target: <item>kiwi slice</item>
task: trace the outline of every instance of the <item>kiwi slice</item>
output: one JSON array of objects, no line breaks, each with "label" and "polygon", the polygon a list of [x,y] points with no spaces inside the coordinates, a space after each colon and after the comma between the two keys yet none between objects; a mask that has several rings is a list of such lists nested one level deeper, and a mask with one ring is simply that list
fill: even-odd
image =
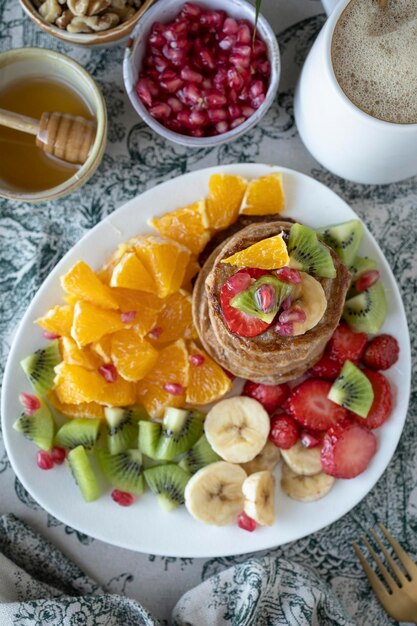
[{"label": "kiwi slice", "polygon": [[189,450],[197,441],[201,436],[203,432],[203,424],[204,414],[196,410],[184,410],[171,407],[168,407],[165,412],[162,425],[162,429],[157,451],[157,458],[163,460],[172,460],[177,456]]},{"label": "kiwi slice", "polygon": [[139,449],[143,454],[152,459],[157,459],[157,453],[162,427],[160,423],[148,421],[139,421],[139,428],[138,445]]},{"label": "kiwi slice", "polygon": [[211,463],[219,461],[221,459],[212,449],[205,435],[203,435],[185,455],[178,464],[185,470],[193,474],[203,467]]},{"label": "kiwi slice", "polygon": [[67,460],[73,476],[86,502],[90,502],[97,499],[100,495],[99,485],[86,451],[83,446],[77,446],[68,453]]},{"label": "kiwi slice", "polygon": [[13,426],[15,430],[21,433],[27,438],[34,442],[38,447],[46,451],[50,450],[53,445],[55,425],[51,412],[45,404],[41,402],[41,407],[32,415],[27,415],[23,413],[16,421]]},{"label": "kiwi slice", "polygon": [[356,256],[352,263],[349,267],[349,271],[351,275],[352,283],[354,282],[362,275],[366,272],[373,270],[377,268],[377,262],[374,260],[367,257]]},{"label": "kiwi slice", "polygon": [[37,394],[42,395],[53,387],[55,376],[55,367],[62,361],[59,349],[58,340],[53,340],[47,347],[38,350],[21,361],[21,366]]},{"label": "kiwi slice", "polygon": [[384,289],[379,279],[375,284],[363,292],[346,300],[343,313],[343,317],[352,329],[358,332],[362,332],[374,334],[378,332],[382,326],[386,317],[387,311],[387,304]]},{"label": "kiwi slice", "polygon": [[190,477],[189,473],[177,465],[171,463],[152,467],[144,471],[145,480],[152,492],[157,495],[158,502],[165,511],[170,511],[176,508],[180,505],[184,504],[184,493],[185,487]]},{"label": "kiwi slice", "polygon": [[350,221],[339,224],[329,226],[318,230],[319,236],[327,245],[333,249],[345,265],[350,266],[353,262],[356,255],[363,236],[363,227],[360,220],[350,220]]},{"label": "kiwi slice", "polygon": [[337,404],[343,406],[361,417],[366,418],[372,405],[374,398],[374,394],[371,382],[361,370],[350,361],[346,360],[340,374],[333,384],[327,397]]},{"label": "kiwi slice", "polygon": [[110,454],[117,454],[123,451],[137,446],[138,430],[138,421],[148,419],[148,415],[145,410],[141,405],[134,405],[134,406],[123,408],[106,407],[104,411],[107,424],[107,443]]},{"label": "kiwi slice", "polygon": [[99,435],[100,419],[96,418],[77,418],[67,421],[58,431],[55,438],[55,443],[59,446],[72,449],[80,445],[87,449],[91,449],[94,445]]},{"label": "kiwi slice", "polygon": [[103,450],[97,450],[96,454],[99,466],[103,474],[110,483],[116,488],[137,495],[143,494],[145,483],[142,472],[142,455],[140,451],[134,449],[124,451],[118,454],[113,455]]},{"label": "kiwi slice", "polygon": [[[247,314],[258,318],[267,323],[271,323],[283,302],[291,293],[293,289],[293,285],[280,280],[273,276],[262,276],[246,290],[236,295],[230,302],[230,305]],[[257,304],[256,293],[259,288],[265,285],[269,285],[273,287],[275,294],[274,300],[270,310],[266,312],[261,310]]]},{"label": "kiwi slice", "polygon": [[303,225],[296,223],[291,228],[287,247],[290,258],[289,266],[295,269],[301,270],[309,274],[320,277],[335,278],[336,272],[330,252],[318,239],[315,231]]}]

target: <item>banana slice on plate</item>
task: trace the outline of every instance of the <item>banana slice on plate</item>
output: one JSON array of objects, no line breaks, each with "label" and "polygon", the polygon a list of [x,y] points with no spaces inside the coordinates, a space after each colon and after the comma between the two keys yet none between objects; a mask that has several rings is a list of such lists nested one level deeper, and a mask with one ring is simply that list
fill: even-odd
[{"label": "banana slice on plate", "polygon": [[275,509],[275,479],[272,473],[268,470],[264,470],[250,475],[243,483],[242,489],[244,497],[244,509],[245,513],[259,524],[265,526],[270,526],[274,523],[276,518]]},{"label": "banana slice on plate", "polygon": [[209,412],[206,417],[204,427],[206,437],[214,451],[224,460],[233,463],[245,463],[254,459],[264,447],[269,433],[270,421],[268,414],[260,403],[251,398],[242,396],[225,399],[217,403]]},{"label": "banana slice on plate", "polygon": [[258,455],[253,460],[241,465],[247,474],[250,475],[256,472],[267,470],[273,471],[276,466],[279,462],[281,457],[280,450],[271,441],[267,441],[264,447]]},{"label": "banana slice on plate", "polygon": [[209,465],[199,470],[188,482],[185,489],[185,505],[190,514],[196,519],[205,523],[220,526],[231,524],[235,522],[238,515],[243,509],[244,501],[242,490],[243,483],[247,476],[244,470],[238,465],[220,461]]},{"label": "banana slice on plate", "polygon": [[319,446],[312,448],[306,448],[299,441],[293,446],[286,450],[281,450],[282,457],[285,462],[296,474],[308,476],[315,475],[322,471],[320,460],[321,446]]},{"label": "banana slice on plate", "polygon": [[293,322],[293,335],[301,335],[313,328],[320,322],[327,308],[327,300],[322,285],[315,278],[304,272],[300,272],[302,279],[300,284],[296,285],[291,295],[292,306],[302,309],[306,316],[305,322]]},{"label": "banana slice on plate", "polygon": [[334,478],[322,472],[316,474],[312,476],[305,476],[297,474],[287,465],[283,463],[281,475],[281,487],[285,494],[292,499],[304,502],[311,502],[319,499],[325,496],[330,490],[335,482]]}]

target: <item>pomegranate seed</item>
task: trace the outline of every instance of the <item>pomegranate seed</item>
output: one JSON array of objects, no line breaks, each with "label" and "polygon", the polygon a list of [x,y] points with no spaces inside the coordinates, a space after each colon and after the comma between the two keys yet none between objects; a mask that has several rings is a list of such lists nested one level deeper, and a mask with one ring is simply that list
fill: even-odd
[{"label": "pomegranate seed", "polygon": [[155,56],[154,66],[158,72],[162,72],[170,68],[169,62],[165,58],[161,56],[157,56],[156,58]]},{"label": "pomegranate seed", "polygon": [[282,312],[279,316],[279,322],[284,325],[293,322],[297,323],[301,323],[306,321],[306,313],[301,309],[294,307]]},{"label": "pomegranate seed", "polygon": [[256,109],[257,109],[262,105],[265,100],[265,94],[261,94],[256,97],[252,99],[251,104],[252,107]]},{"label": "pomegranate seed", "polygon": [[229,89],[229,95],[228,99],[231,104],[235,104],[236,103],[238,99],[238,95],[235,89]]},{"label": "pomegranate seed", "polygon": [[237,522],[238,527],[249,532],[253,532],[256,529],[257,525],[255,521],[251,518],[244,512],[243,512],[238,515]]},{"label": "pomegranate seed", "polygon": [[356,281],[355,286],[356,292],[360,293],[371,287],[374,283],[375,284],[380,277],[380,272],[377,270],[371,270],[366,272]]},{"label": "pomegranate seed", "polygon": [[265,60],[267,61],[258,61],[255,66],[258,72],[266,77],[269,77],[271,72],[271,67],[269,61]]},{"label": "pomegranate seed", "polygon": [[156,119],[164,119],[168,118],[171,114],[171,109],[168,104],[162,102],[157,104],[149,109],[149,113]]},{"label": "pomegranate seed", "polygon": [[163,35],[159,32],[155,30],[153,30],[149,36],[148,40],[149,44],[158,48],[162,48],[165,44],[165,39]]},{"label": "pomegranate seed", "polygon": [[163,332],[163,328],[161,327],[154,327],[150,332],[149,330],[148,336],[153,339],[155,339],[155,340],[159,338]]},{"label": "pomegranate seed", "polygon": [[111,492],[111,496],[114,501],[118,504],[122,506],[130,506],[134,503],[135,499],[133,495],[131,493],[122,491],[117,489],[115,489]]},{"label": "pomegranate seed", "polygon": [[183,134],[184,130],[182,125],[175,119],[170,119],[165,122],[165,126],[171,130],[178,133]]},{"label": "pomegranate seed", "polygon": [[250,60],[249,57],[244,56],[240,54],[234,53],[232,53],[229,58],[230,63],[235,66],[238,71],[240,71],[248,68],[250,64]]},{"label": "pomegranate seed", "polygon": [[185,127],[185,128],[189,128],[190,126],[190,112],[188,111],[182,111],[178,113],[177,118],[181,125]]},{"label": "pomegranate seed", "polygon": [[37,464],[40,469],[45,470],[49,470],[53,468],[54,466],[54,462],[50,454],[47,452],[43,450],[39,450],[37,453]]},{"label": "pomegranate seed", "polygon": [[64,448],[60,447],[55,447],[51,449],[50,455],[54,463],[58,464],[62,464],[66,458],[67,452]]},{"label": "pomegranate seed", "polygon": [[201,83],[202,82],[204,77],[201,73],[194,70],[190,67],[189,66],[185,66],[185,67],[181,69],[181,74],[180,72],[181,77],[184,81],[197,83]]},{"label": "pomegranate seed", "polygon": [[283,301],[282,305],[282,309],[285,311],[286,311],[291,308],[292,302],[291,296],[289,296]]},{"label": "pomegranate seed", "polygon": [[183,85],[184,84],[182,80],[178,77],[167,80],[161,80],[161,87],[167,91],[168,93],[172,93],[172,94],[178,91]]},{"label": "pomegranate seed", "polygon": [[202,11],[201,7],[198,5],[193,3],[187,2],[183,5],[183,7],[181,13],[190,18],[195,18],[199,17]]},{"label": "pomegranate seed", "polygon": [[107,383],[114,383],[117,379],[117,371],[114,365],[112,364],[107,364],[100,366],[98,369],[99,373],[103,376]]},{"label": "pomegranate seed", "polygon": [[322,441],[321,437],[313,433],[306,431],[302,431],[300,435],[300,441],[303,446],[307,448],[312,448],[316,447],[320,445]]},{"label": "pomegranate seed", "polygon": [[270,312],[277,304],[277,299],[275,290],[272,285],[264,284],[255,291],[254,298],[257,308],[266,313]]},{"label": "pomegranate seed", "polygon": [[250,44],[252,39],[252,35],[250,27],[246,24],[245,23],[241,23],[238,29],[237,34],[237,38],[239,43],[246,44]]},{"label": "pomegranate seed", "polygon": [[195,137],[200,137],[198,138],[205,136],[205,134],[202,128],[198,128],[194,128],[191,130],[190,129],[190,134]]},{"label": "pomegranate seed", "polygon": [[277,277],[282,281],[289,283],[296,284],[300,284],[302,280],[301,275],[299,271],[288,267],[284,267],[279,269],[275,272]]},{"label": "pomegranate seed", "polygon": [[227,17],[224,22],[222,30],[225,34],[230,35],[235,35],[238,31],[238,25],[237,21],[233,18],[229,17]]},{"label": "pomegranate seed", "polygon": [[227,111],[224,109],[208,109],[207,113],[208,115],[209,120],[214,123],[221,122],[227,119],[228,117]]},{"label": "pomegranate seed", "polygon": [[43,330],[42,334],[44,338],[48,340],[52,340],[59,339],[60,337],[60,335],[56,333],[51,332],[46,330]]},{"label": "pomegranate seed", "polygon": [[229,118],[232,120],[236,119],[241,116],[241,110],[239,106],[235,104],[231,104],[228,108]]},{"label": "pomegranate seed", "polygon": [[177,396],[183,395],[184,391],[184,386],[178,383],[166,383],[163,385],[163,389],[168,393],[172,395]]},{"label": "pomegranate seed", "polygon": [[232,35],[226,35],[224,38],[219,41],[219,47],[223,50],[230,50],[235,46],[236,42],[236,37]]},{"label": "pomegranate seed", "polygon": [[197,353],[196,354],[192,354],[189,356],[189,360],[191,364],[198,367],[199,366],[203,365],[204,361],[205,363],[205,359],[204,355]]},{"label": "pomegranate seed", "polygon": [[283,336],[289,336],[293,335],[293,327],[291,323],[287,323],[285,324],[281,323],[277,323],[274,328],[275,332],[280,335]]},{"label": "pomegranate seed", "polygon": [[250,57],[251,55],[251,47],[248,45],[239,45],[239,44],[234,47],[233,52],[234,53],[242,56],[243,57]]},{"label": "pomegranate seed", "polygon": [[177,113],[182,110],[183,110],[183,104],[176,98],[172,96],[167,99],[167,103],[171,108],[173,112]]},{"label": "pomegranate seed", "polygon": [[242,109],[242,115],[247,118],[251,117],[255,112],[256,111],[252,108],[246,105],[243,105],[241,111]]},{"label": "pomegranate seed", "polygon": [[204,79],[202,83],[202,87],[207,90],[212,89],[213,87],[213,83],[211,79],[205,78]]},{"label": "pomegranate seed", "polygon": [[248,273],[244,272],[238,272],[229,278],[227,282],[228,289],[234,294],[238,294],[246,289],[250,286],[252,282],[252,278]]},{"label": "pomegranate seed", "polygon": [[255,58],[266,54],[267,52],[267,47],[265,43],[261,40],[257,38],[252,44],[252,56]]},{"label": "pomegranate seed", "polygon": [[23,392],[19,394],[19,400],[24,408],[26,414],[30,416],[34,415],[41,407],[41,403],[38,397],[34,395]]},{"label": "pomegranate seed", "polygon": [[218,134],[222,134],[228,131],[229,129],[229,124],[225,121],[220,121],[215,125],[215,129],[217,133]]},{"label": "pomegranate seed", "polygon": [[185,60],[185,53],[183,50],[171,48],[168,44],[165,44],[162,50],[163,54],[172,64],[176,66],[180,66],[184,64]]},{"label": "pomegranate seed", "polygon": [[199,110],[193,110],[190,114],[189,118],[189,122],[192,127],[206,125],[208,120],[207,114],[203,111]]},{"label": "pomegranate seed", "polygon": [[205,49],[200,52],[200,58],[204,66],[205,66],[210,69],[215,69],[215,64],[214,59],[210,51],[206,49]]},{"label": "pomegranate seed", "polygon": [[245,118],[244,117],[240,117],[233,120],[230,125],[231,128],[234,128],[240,125],[244,122],[245,122]]},{"label": "pomegranate seed", "polygon": [[204,95],[204,99],[208,107],[219,107],[223,106],[227,104],[227,99],[225,95],[220,92],[215,90],[212,90]]},{"label": "pomegranate seed", "polygon": [[169,27],[164,29],[162,34],[166,41],[170,42],[174,42],[182,36],[186,35],[188,27],[187,21],[178,22],[174,23]]},{"label": "pomegranate seed", "polygon": [[263,93],[264,93],[264,86],[262,81],[260,80],[256,80],[258,81],[253,82],[249,90],[251,97],[254,98],[258,96]]},{"label": "pomegranate seed", "polygon": [[188,102],[192,105],[201,105],[203,101],[201,92],[198,87],[194,84],[191,83],[186,85],[182,91],[183,95],[187,102]]},{"label": "pomegranate seed", "polygon": [[122,323],[130,323],[136,318],[137,312],[133,310],[133,311],[124,312],[120,315]]},{"label": "pomegranate seed", "polygon": [[227,72],[226,68],[220,67],[222,68],[219,68],[214,77],[214,84],[217,89],[221,91],[224,89],[227,79]]}]

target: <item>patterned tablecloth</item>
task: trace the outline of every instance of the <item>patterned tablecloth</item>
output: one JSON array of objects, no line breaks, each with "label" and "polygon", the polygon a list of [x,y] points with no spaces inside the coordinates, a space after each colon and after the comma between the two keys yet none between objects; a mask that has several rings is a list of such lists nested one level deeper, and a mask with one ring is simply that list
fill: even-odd
[{"label": "patterned tablecloth", "polygon": [[[102,163],[92,180],[81,189],[65,199],[35,206],[0,199],[0,297],[1,365],[3,369],[16,325],[39,286],[66,251],[92,227],[124,202],[158,183],[189,171],[221,163],[252,162],[275,163],[307,173],[330,187],[347,201],[365,222],[380,244],[400,285],[410,326],[413,355],[417,346],[417,315],[415,294],[417,290],[417,258],[415,253],[417,226],[417,179],[384,186],[365,186],[348,182],[323,169],[307,152],[299,139],[293,118],[293,95],[298,72],[308,49],[325,20],[319,0],[264,0],[264,12],[276,32],[282,55],[282,75],[279,92],[273,107],[261,123],[238,141],[213,149],[187,149],[164,141],[139,120],[124,93],[121,68],[123,55],[122,47],[88,50],[64,45],[36,28],[24,15],[16,0],[0,0],[0,50],[25,46],[47,47],[62,51],[80,62],[100,84],[107,103],[109,118],[108,146]],[[344,518],[322,531],[294,543],[262,553],[281,556],[312,566],[323,579],[328,581],[359,625],[382,626],[395,623],[386,616],[373,596],[350,546],[351,540],[378,521],[383,521],[413,555],[417,558],[417,388],[414,380],[408,419],[394,459],[372,492]],[[200,559],[168,558],[131,552],[99,542],[61,523],[43,510],[30,496],[15,477],[2,444],[0,435],[0,513],[13,512],[41,532],[78,563],[84,571],[110,590],[136,598],[157,617],[166,621],[172,608],[182,593],[213,574],[235,563],[243,562],[247,557]],[[307,624],[294,618],[294,624]]]}]

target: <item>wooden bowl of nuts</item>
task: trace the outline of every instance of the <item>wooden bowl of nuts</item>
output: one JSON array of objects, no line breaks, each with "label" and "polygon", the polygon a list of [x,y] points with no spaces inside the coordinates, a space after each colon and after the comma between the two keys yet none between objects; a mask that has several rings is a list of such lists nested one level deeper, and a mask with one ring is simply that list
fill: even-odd
[{"label": "wooden bowl of nuts", "polygon": [[36,25],[49,34],[71,44],[90,46],[101,46],[119,43],[127,38],[145,11],[153,4],[156,0],[19,0],[23,9]]}]

